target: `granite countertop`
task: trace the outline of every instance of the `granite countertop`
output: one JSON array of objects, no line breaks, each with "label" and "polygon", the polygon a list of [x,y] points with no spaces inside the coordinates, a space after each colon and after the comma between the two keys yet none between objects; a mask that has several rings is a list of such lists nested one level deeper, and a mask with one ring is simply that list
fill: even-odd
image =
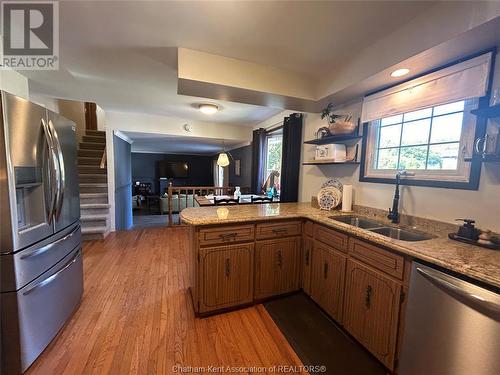
[{"label": "granite countertop", "polygon": [[[182,221],[190,225],[198,226],[263,221],[273,219],[300,219],[305,218],[324,225],[386,247],[393,250],[428,262],[486,283],[500,289],[500,251],[491,250],[450,240],[447,236],[453,226],[449,224],[430,221],[423,219],[411,225],[407,224],[402,226],[428,232],[435,237],[429,240],[414,242],[410,242],[393,239],[362,229],[330,219],[331,216],[346,215],[339,211],[325,211],[312,207],[310,203],[274,203],[270,204],[263,204],[216,207],[188,208],[183,210],[180,215]],[[367,211],[355,210],[357,215],[363,215],[373,219]],[[377,221],[382,218],[376,217]]]}]

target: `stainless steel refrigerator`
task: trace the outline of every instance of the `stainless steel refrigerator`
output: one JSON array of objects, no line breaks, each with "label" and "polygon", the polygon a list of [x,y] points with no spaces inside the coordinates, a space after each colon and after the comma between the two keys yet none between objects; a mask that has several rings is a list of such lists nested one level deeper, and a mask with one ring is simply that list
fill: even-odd
[{"label": "stainless steel refrigerator", "polygon": [[77,143],[74,123],[55,113],[28,101],[1,91],[0,158],[0,252],[1,368],[3,374],[14,374],[24,372],[42,352],[77,308],[83,292],[83,273],[82,268],[79,193],[79,186],[77,170]]}]

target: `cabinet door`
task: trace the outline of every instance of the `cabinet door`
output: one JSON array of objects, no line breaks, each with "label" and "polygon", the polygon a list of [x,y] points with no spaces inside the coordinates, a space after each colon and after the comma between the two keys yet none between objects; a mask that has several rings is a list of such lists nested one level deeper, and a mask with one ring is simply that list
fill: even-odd
[{"label": "cabinet door", "polygon": [[302,258],[302,276],[301,280],[302,284],[302,288],[307,295],[311,295],[311,274],[312,260],[313,240],[308,237],[303,237]]},{"label": "cabinet door", "polygon": [[285,293],[298,290],[300,286],[299,279],[300,251],[300,237],[292,237],[283,239],[257,242],[255,262],[256,262],[255,285],[255,298],[257,299]]},{"label": "cabinet door", "polygon": [[338,322],[342,322],[342,315],[345,279],[346,259],[344,255],[321,243],[315,240],[311,274],[311,297],[333,318]]},{"label": "cabinet door", "polygon": [[378,271],[371,269],[356,261],[349,259],[347,267],[347,281],[344,323],[348,331],[356,338],[382,362],[390,369],[393,369],[398,324],[401,289],[401,285]]},{"label": "cabinet door", "polygon": [[224,246],[202,249],[200,263],[201,280],[200,313],[243,304],[251,302],[253,298],[253,244],[236,245]]}]

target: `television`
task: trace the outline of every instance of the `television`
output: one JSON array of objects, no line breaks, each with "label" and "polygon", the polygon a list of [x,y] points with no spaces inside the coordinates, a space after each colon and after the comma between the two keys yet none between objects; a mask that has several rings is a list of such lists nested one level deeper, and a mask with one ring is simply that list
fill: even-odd
[{"label": "television", "polygon": [[180,178],[188,178],[190,169],[188,163],[184,161],[160,161],[158,166],[159,172],[159,177],[163,179]]}]

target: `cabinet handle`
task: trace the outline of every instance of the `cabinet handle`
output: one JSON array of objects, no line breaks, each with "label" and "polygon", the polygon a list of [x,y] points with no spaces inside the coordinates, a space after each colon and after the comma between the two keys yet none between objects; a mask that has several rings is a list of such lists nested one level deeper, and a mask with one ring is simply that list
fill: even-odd
[{"label": "cabinet handle", "polygon": [[228,278],[230,275],[230,259],[228,258],[226,258],[225,265],[225,274]]},{"label": "cabinet handle", "polygon": [[273,233],[277,234],[281,233],[285,233],[289,230],[286,228],[276,228],[272,229]]},{"label": "cabinet handle", "polygon": [[328,264],[326,261],[324,264],[324,278],[326,279],[328,275]]},{"label": "cabinet handle", "polygon": [[371,301],[372,289],[371,285],[368,285],[366,289],[365,296],[365,305],[367,309],[369,309],[371,304]]},{"label": "cabinet handle", "polygon": [[306,266],[309,266],[309,264],[310,250],[308,249],[307,248],[305,258],[305,262]]},{"label": "cabinet handle", "polygon": [[279,249],[277,253],[278,259],[278,266],[281,267],[282,265],[282,251],[280,250]]},{"label": "cabinet handle", "polygon": [[236,237],[237,235],[238,234],[234,232],[232,233],[220,234],[219,237],[224,241],[231,239],[232,237]]}]

